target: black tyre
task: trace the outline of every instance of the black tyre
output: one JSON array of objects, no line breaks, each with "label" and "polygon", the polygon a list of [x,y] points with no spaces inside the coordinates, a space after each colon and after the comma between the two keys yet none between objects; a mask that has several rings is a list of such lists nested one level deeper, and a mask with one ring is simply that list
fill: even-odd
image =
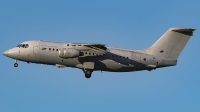
[{"label": "black tyre", "polygon": [[91,73],[90,75],[85,75],[86,78],[90,78],[91,77]]},{"label": "black tyre", "polygon": [[86,78],[90,78],[92,73],[92,70],[86,70],[84,71],[85,75]]},{"label": "black tyre", "polygon": [[14,63],[14,67],[18,67],[18,63]]}]

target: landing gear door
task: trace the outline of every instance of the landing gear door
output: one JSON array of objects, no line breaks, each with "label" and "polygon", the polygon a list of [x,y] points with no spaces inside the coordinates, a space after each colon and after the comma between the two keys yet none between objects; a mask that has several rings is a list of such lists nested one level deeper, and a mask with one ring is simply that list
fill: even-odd
[{"label": "landing gear door", "polygon": [[33,49],[33,53],[37,55],[39,52],[39,41],[35,41],[34,44]]},{"label": "landing gear door", "polygon": [[95,63],[93,62],[84,62],[83,65],[84,69],[89,69],[93,70],[94,69]]}]

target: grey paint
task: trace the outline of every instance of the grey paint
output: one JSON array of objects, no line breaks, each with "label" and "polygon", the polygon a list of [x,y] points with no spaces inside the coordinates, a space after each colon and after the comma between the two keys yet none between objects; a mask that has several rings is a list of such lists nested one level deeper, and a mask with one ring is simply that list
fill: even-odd
[{"label": "grey paint", "polygon": [[[189,29],[171,28],[154,44],[150,47],[144,50],[128,50],[116,48],[106,47],[102,44],[85,44],[77,43],[79,44],[73,43],[59,43],[43,41],[27,41],[20,44],[28,44],[29,46],[28,48],[16,47],[6,51],[3,54],[8,57],[18,60],[26,62],[44,64],[51,65],[55,65],[60,68],[67,67],[79,68],[84,70],[89,69],[93,71],[98,71],[98,70],[102,71],[121,72],[137,71],[144,70],[151,70],[162,67],[173,66],[177,64],[177,59],[190,37],[193,33],[195,29]],[[71,53],[78,51],[79,51],[83,54],[77,57],[71,58],[64,58],[60,56],[63,49],[70,49]],[[72,53],[67,55],[74,56]]]}]

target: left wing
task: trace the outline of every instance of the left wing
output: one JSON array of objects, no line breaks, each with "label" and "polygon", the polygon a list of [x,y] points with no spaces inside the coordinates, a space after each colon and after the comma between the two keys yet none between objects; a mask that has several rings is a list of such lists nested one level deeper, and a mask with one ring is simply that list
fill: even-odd
[{"label": "left wing", "polygon": [[107,49],[104,44],[73,44],[73,43],[70,45],[74,46],[78,46],[74,48],[78,50],[80,50],[82,52],[86,51],[90,53],[93,53],[97,55],[104,55],[107,51]]}]

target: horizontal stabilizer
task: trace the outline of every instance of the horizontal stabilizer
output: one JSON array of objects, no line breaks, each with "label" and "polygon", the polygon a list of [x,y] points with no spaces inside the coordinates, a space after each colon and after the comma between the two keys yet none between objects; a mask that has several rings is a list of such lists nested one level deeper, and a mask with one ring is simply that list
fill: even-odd
[{"label": "horizontal stabilizer", "polygon": [[171,30],[173,31],[184,34],[190,36],[192,36],[194,31],[195,31],[195,29],[189,28],[182,29],[178,28],[175,28]]}]

